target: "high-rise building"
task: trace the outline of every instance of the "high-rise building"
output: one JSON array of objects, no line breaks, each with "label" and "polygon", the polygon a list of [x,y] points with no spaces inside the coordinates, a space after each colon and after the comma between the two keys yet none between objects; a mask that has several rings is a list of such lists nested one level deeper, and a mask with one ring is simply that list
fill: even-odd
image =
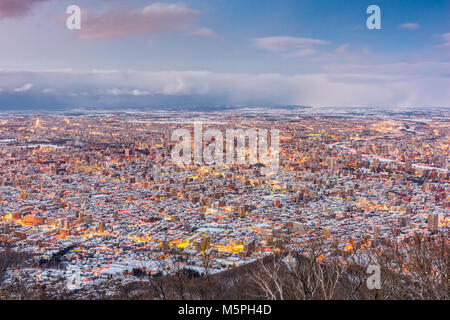
[{"label": "high-rise building", "polygon": [[326,228],[322,228],[322,234],[325,239],[328,239],[330,236],[330,229]]},{"label": "high-rise building", "polygon": [[430,232],[434,232],[438,230],[439,215],[434,213],[428,215],[428,229]]},{"label": "high-rise building", "polygon": [[406,217],[402,216],[400,217],[398,217],[397,223],[398,227],[405,227],[407,222]]},{"label": "high-rise building", "polygon": [[103,233],[105,230],[105,223],[102,221],[99,222],[98,231],[99,233]]},{"label": "high-rise building", "polygon": [[405,163],[405,172],[410,173],[412,172],[412,167],[411,160],[406,160]]},{"label": "high-rise building", "polygon": [[376,171],[379,169],[379,160],[378,158],[374,158],[372,164],[372,168],[375,172]]}]

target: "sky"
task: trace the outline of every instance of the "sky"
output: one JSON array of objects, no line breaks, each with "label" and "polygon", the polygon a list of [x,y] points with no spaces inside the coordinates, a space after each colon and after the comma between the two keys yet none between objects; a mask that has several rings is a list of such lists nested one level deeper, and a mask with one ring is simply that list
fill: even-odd
[{"label": "sky", "polygon": [[[409,108],[450,107],[450,0],[417,1],[409,0],[189,0],[184,2],[139,0],[0,0],[0,109],[63,107],[156,107],[160,105],[298,105],[320,107],[380,107],[396,109]],[[66,26],[68,5],[78,5],[81,9],[81,30],[69,30]],[[368,6],[379,5],[381,16],[381,30],[369,30],[366,25]]]}]

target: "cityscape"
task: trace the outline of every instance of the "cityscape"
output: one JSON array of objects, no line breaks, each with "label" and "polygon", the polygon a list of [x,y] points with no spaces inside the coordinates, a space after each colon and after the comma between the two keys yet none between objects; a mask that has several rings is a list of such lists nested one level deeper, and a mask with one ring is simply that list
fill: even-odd
[{"label": "cityscape", "polygon": [[[141,306],[153,317],[153,309],[178,318],[270,317],[281,318],[280,312],[292,309],[294,315],[312,305],[314,313],[337,310],[332,300],[372,304],[376,301],[449,301],[450,257],[450,1],[330,0],[209,0],[0,0],[0,273],[0,304],[14,308],[14,313],[28,309],[20,300],[77,303],[108,301],[101,315],[122,308],[118,301]],[[69,307],[65,311],[86,309]]]},{"label": "cityscape", "polygon": [[[419,235],[425,239],[444,237],[448,246],[450,204],[449,187],[449,111],[436,111],[425,115],[417,113],[401,113],[387,117],[382,114],[365,117],[354,115],[317,115],[306,109],[280,109],[276,112],[257,110],[219,112],[215,113],[163,111],[92,114],[88,112],[35,115],[5,115],[0,118],[1,188],[1,239],[14,249],[29,253],[34,263],[24,268],[8,270],[3,284],[11,284],[20,279],[39,286],[62,278],[61,289],[90,291],[98,282],[116,280],[123,284],[148,276],[170,273],[180,257],[190,256],[183,263],[183,268],[199,274],[218,273],[254,262],[275,253],[307,250],[309,244],[319,240],[326,249],[320,257],[324,261],[337,255],[343,263],[356,245],[374,250],[394,241],[401,246],[411,242]],[[280,130],[280,165],[277,174],[263,176],[257,165],[243,164],[221,165],[173,165],[170,152],[175,145],[170,136],[171,131],[181,127],[193,129],[193,124],[198,121],[221,130],[232,127],[251,128],[275,127]],[[211,259],[206,270],[204,262],[205,251]]]}]

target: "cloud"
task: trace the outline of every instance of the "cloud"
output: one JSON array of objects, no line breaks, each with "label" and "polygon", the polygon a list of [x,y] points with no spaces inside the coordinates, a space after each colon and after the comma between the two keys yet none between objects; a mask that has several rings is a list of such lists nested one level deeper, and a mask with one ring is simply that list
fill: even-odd
[{"label": "cloud", "polygon": [[195,26],[195,19],[201,14],[198,10],[191,9],[182,4],[153,3],[142,9],[138,9],[130,7],[114,8],[109,9],[99,14],[94,14],[88,11],[84,14],[83,23],[81,29],[77,34],[80,39],[89,40],[95,40],[121,38],[139,35],[172,32],[184,32],[204,36],[209,36],[213,35],[213,31],[209,29]]},{"label": "cloud", "polygon": [[30,13],[33,8],[40,3],[49,0],[0,0],[0,17],[21,17],[25,16]]},{"label": "cloud", "polygon": [[56,90],[52,88],[46,88],[41,92],[44,94],[49,94],[56,93]]},{"label": "cloud", "polygon": [[134,89],[133,91],[132,89],[132,95],[137,96],[148,95],[152,94],[150,92],[146,91],[142,91],[138,89]]},{"label": "cloud", "polygon": [[292,54],[298,51],[301,51],[306,49],[310,49],[314,46],[327,44],[330,42],[326,41],[317,39],[298,37],[282,36],[276,36],[272,37],[265,37],[257,38],[253,39],[254,45],[258,48],[273,52],[287,52]]},{"label": "cloud", "polygon": [[346,43],[340,46],[334,51],[323,49],[324,45],[330,44],[330,42],[323,40],[309,38],[295,37],[280,36],[278,37],[266,37],[253,39],[253,44],[257,47],[266,51],[279,53],[286,58],[307,58],[310,60],[328,60],[340,57],[350,57],[371,55],[371,51],[366,47],[359,50],[351,50],[351,43]]},{"label": "cloud", "polygon": [[404,23],[399,26],[400,29],[415,30],[420,28],[420,25],[417,23]]},{"label": "cloud", "polygon": [[[450,93],[447,89],[450,85],[450,63],[432,62],[434,63],[406,63],[391,65],[342,65],[330,66],[326,72],[289,75],[269,74],[219,73],[203,71],[164,71],[160,72],[101,70],[87,72],[71,71],[15,72],[0,71],[0,87],[5,89],[0,98],[0,108],[25,105],[39,107],[43,105],[68,106],[112,106],[131,107],[135,106],[186,105],[189,101],[209,106],[220,105],[268,105],[272,104],[309,105],[321,107],[344,106],[382,106],[396,108],[407,107],[450,106]],[[49,95],[41,94],[44,88],[54,88],[56,93]],[[30,88],[32,82],[37,90],[26,92],[25,88]],[[20,82],[26,84],[21,91],[16,91]]]},{"label": "cloud", "polygon": [[349,43],[345,43],[337,48],[335,51],[336,54],[340,56],[363,56],[370,55],[371,53],[371,51],[366,47],[365,47],[360,50],[354,51],[350,50],[351,46],[351,44]]},{"label": "cloud", "polygon": [[214,31],[208,28],[204,27],[191,31],[190,34],[205,37],[216,37],[217,35]]},{"label": "cloud", "polygon": [[287,53],[283,55],[284,57],[291,58],[302,58],[309,57],[315,54],[317,51],[313,49],[309,48],[304,48],[306,49],[295,50],[297,51]]},{"label": "cloud", "polygon": [[444,42],[437,46],[440,47],[450,47],[450,33],[444,33],[446,34],[442,34],[441,37]]},{"label": "cloud", "polygon": [[17,93],[25,92],[29,90],[33,87],[33,84],[29,83],[26,84],[20,87],[14,89],[13,91]]}]

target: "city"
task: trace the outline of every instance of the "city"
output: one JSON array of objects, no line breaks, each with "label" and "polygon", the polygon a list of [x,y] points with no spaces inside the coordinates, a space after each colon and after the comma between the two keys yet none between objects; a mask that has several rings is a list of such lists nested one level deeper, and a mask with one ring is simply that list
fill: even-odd
[{"label": "city", "polygon": [[[99,307],[101,317],[117,316],[123,310],[157,318],[156,311],[182,319],[281,318],[281,311],[301,318],[308,307],[317,316],[325,311],[346,316],[356,314],[355,305],[367,305],[364,312],[387,316],[386,306],[399,305],[403,316],[417,308],[431,310],[449,300],[450,258],[450,0],[417,1],[403,0],[263,0],[253,1],[231,0],[0,0],[0,301],[0,310],[10,308],[16,317],[23,311],[86,317],[87,305]],[[64,306],[63,314],[55,311],[54,305]]]},{"label": "city", "polygon": [[[254,262],[275,253],[296,251],[301,253],[311,243],[318,240],[329,247],[319,258],[325,260],[337,256],[343,263],[356,245],[375,250],[392,241],[405,245],[418,235],[426,239],[442,236],[448,241],[450,205],[449,184],[449,112],[444,110],[427,116],[401,113],[387,118],[381,115],[363,118],[350,115],[316,115],[303,111],[285,109],[274,112],[229,111],[216,113],[155,111],[151,113],[119,113],[71,115],[67,112],[56,115],[3,115],[0,120],[0,149],[1,159],[0,200],[1,218],[0,239],[7,242],[11,248],[30,253],[34,262],[27,267],[9,270],[5,275],[4,287],[20,279],[40,285],[62,278],[61,287],[70,291],[88,290],[96,284],[113,279],[126,283],[161,274],[171,274],[179,256],[189,256],[183,263],[183,269],[202,274],[214,274]],[[194,121],[202,121],[204,128],[276,128],[280,130],[280,166],[277,174],[264,176],[260,173],[259,164],[207,165],[176,165],[171,162],[171,150],[175,144],[170,137],[171,131],[181,127],[193,130]],[[205,251],[211,256],[206,270],[204,261]]]}]

